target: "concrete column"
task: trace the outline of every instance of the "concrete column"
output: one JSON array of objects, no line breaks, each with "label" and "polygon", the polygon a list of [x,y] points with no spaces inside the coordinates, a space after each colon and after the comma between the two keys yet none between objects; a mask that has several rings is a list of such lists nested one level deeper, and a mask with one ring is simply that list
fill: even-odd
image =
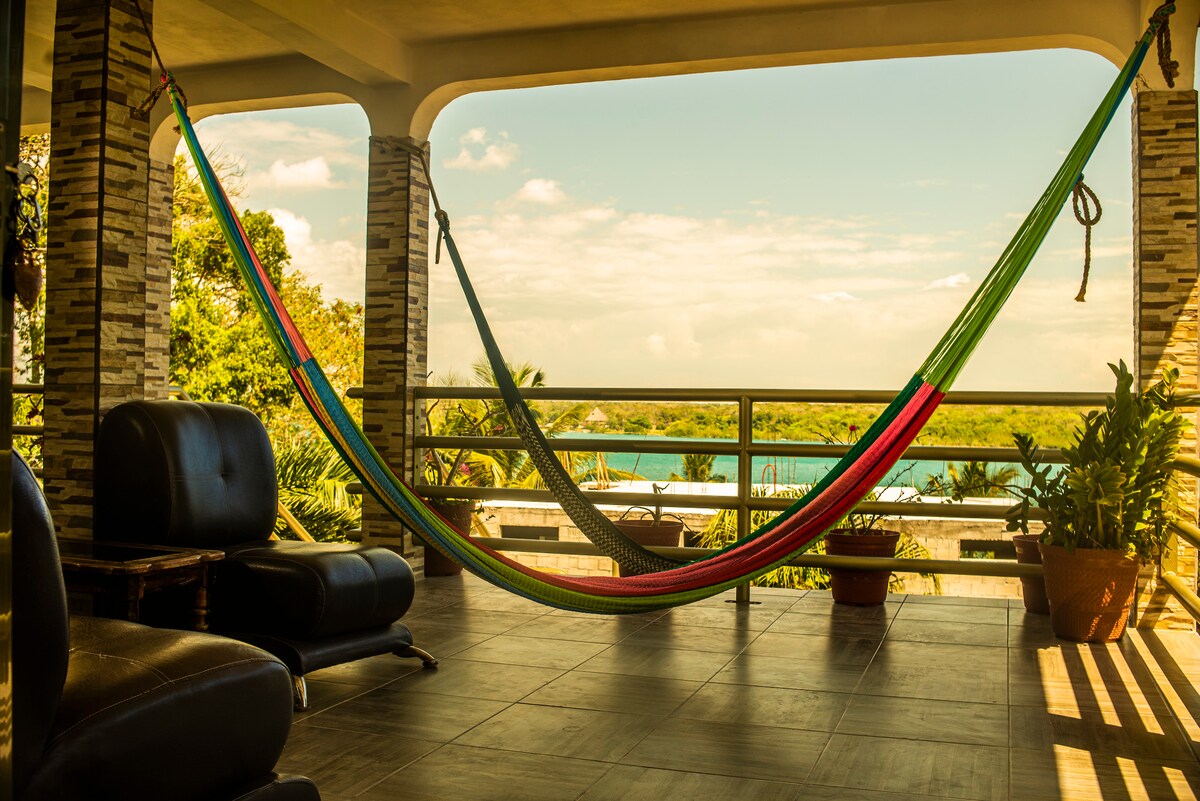
[{"label": "concrete column", "polygon": [[[147,94],[151,86],[149,41],[131,0],[60,0],[57,7],[54,49],[47,268],[45,487],[59,532],[89,537],[92,513],[92,467],[95,432],[103,412],[122,401],[143,397],[147,374],[146,290],[149,164],[147,123],[134,120],[129,113]],[[149,15],[153,2],[143,0],[142,7]]]},{"label": "concrete column", "polygon": [[[1200,386],[1197,331],[1197,312],[1200,296],[1198,281],[1197,228],[1198,197],[1197,92],[1144,90],[1137,93],[1133,104],[1134,286],[1134,326],[1137,338],[1134,373],[1143,388],[1158,378],[1164,365],[1179,367],[1181,391],[1196,391]],[[1142,599],[1142,624],[1189,627],[1194,624],[1186,614],[1170,608],[1165,592],[1150,586]],[[1196,574],[1196,553],[1181,542],[1162,560],[1169,568],[1193,581]],[[1183,484],[1181,506],[1196,513],[1196,482],[1191,479]],[[1196,430],[1190,431],[1181,451],[1197,454]]]},{"label": "concrete column", "polygon": [[[427,372],[428,270],[430,208],[429,191],[420,160],[397,145],[410,142],[427,148],[427,143],[403,137],[372,136],[370,142],[367,219],[363,421],[365,433],[393,470],[411,483],[414,474],[413,437],[423,424],[417,413],[411,389],[424,384]],[[367,541],[399,547],[415,568],[423,565],[422,550],[414,545],[411,535],[375,501],[367,497],[364,504],[363,525]]]}]

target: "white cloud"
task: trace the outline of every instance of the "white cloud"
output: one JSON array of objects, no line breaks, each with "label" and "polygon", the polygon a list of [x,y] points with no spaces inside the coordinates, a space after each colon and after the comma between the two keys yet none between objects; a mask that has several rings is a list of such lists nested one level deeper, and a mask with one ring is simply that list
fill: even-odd
[{"label": "white cloud", "polygon": [[527,181],[517,193],[516,198],[524,201],[549,205],[557,204],[566,200],[567,196],[560,187],[557,181],[548,179],[535,178]]},{"label": "white cloud", "polygon": [[307,219],[285,209],[275,208],[269,210],[276,223],[283,231],[286,244],[291,255],[291,269],[305,273],[312,280],[321,284],[325,298],[335,297],[361,303],[364,296],[365,252],[363,247],[348,240],[326,240],[314,239],[312,225]]},{"label": "white cloud", "polygon": [[817,294],[813,296],[815,300],[824,303],[834,303],[857,302],[861,300],[852,294],[843,290],[835,291]]},{"label": "white cloud", "polygon": [[934,280],[925,285],[924,290],[951,289],[967,285],[971,283],[971,278],[966,272],[960,272]]},{"label": "white cloud", "polygon": [[289,163],[282,160],[275,160],[266,172],[252,173],[248,180],[252,188],[304,189],[323,189],[334,188],[333,173],[327,160],[320,155],[307,160]]},{"label": "white cloud", "polygon": [[472,128],[460,138],[461,149],[457,155],[441,162],[446,169],[460,169],[472,171],[502,170],[514,163],[519,153],[518,144],[508,141],[506,132],[501,132],[498,139],[493,140],[488,136],[486,128]]}]

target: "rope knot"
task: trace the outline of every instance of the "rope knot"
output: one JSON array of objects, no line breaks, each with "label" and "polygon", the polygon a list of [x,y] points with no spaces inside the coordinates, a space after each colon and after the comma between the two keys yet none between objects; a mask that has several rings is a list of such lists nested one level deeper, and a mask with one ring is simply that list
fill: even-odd
[{"label": "rope knot", "polygon": [[435,212],[435,219],[438,223],[438,234],[436,242],[435,257],[435,264],[440,263],[440,259],[441,249],[444,233],[449,230],[450,222],[448,214],[442,209],[438,208]]},{"label": "rope knot", "polygon": [[[1092,227],[1100,221],[1102,214],[1102,209],[1098,198],[1092,189],[1085,184],[1082,174],[1074,186],[1072,193],[1072,207],[1076,219],[1085,229],[1085,256],[1081,286],[1075,298],[1076,302],[1085,302],[1086,291],[1090,272],[1091,260]],[[1094,215],[1091,208],[1094,207]]]},{"label": "rope knot", "polygon": [[1172,1],[1160,6],[1152,15],[1150,19],[1150,28],[1155,31],[1159,64],[1168,88],[1175,88],[1175,78],[1180,75],[1179,62],[1171,58],[1172,48],[1169,20],[1170,15],[1177,9]]}]

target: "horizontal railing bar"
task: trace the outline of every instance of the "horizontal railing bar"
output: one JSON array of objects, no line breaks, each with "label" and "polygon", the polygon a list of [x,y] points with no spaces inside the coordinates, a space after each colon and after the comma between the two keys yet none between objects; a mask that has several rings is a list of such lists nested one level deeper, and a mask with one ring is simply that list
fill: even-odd
[{"label": "horizontal railing bar", "polygon": [[20,383],[12,385],[12,394],[43,394],[44,390],[44,386],[41,384]]},{"label": "horizontal railing bar", "polygon": [[15,425],[11,427],[13,436],[35,436],[42,435],[44,430],[44,426],[32,425]]},{"label": "horizontal railing bar", "polygon": [[[746,396],[756,403],[778,402],[887,405],[897,394],[889,390],[829,390],[707,388],[536,387],[521,389],[522,396],[528,400],[599,401],[678,401],[735,403]],[[941,403],[967,405],[1064,406],[1102,406],[1109,395],[1102,392],[961,391],[949,393]],[[500,399],[499,389],[492,387],[457,387],[428,386],[413,388],[414,397],[426,399]],[[348,397],[361,398],[366,394],[362,387],[353,387],[347,393]],[[1200,405],[1199,396],[1186,402],[1180,405]]]},{"label": "horizontal railing bar", "polygon": [[1200,459],[1193,456],[1185,455],[1177,455],[1173,464],[1174,468],[1191,476],[1200,478]]},{"label": "horizontal railing bar", "polygon": [[[548,440],[553,451],[570,452],[735,455],[741,452],[736,440],[716,441],[661,437],[634,440],[580,437],[556,437]],[[901,458],[934,461],[1020,462],[1020,452],[1015,448],[958,446],[911,446]],[[766,442],[756,441],[747,447],[750,456],[808,457],[842,457],[853,447],[849,444],[827,443]],[[484,450],[524,450],[524,443],[516,437],[429,436],[422,435],[414,438],[416,448]],[[1044,461],[1051,463],[1061,463],[1063,459],[1060,449],[1046,448],[1039,451]]]},{"label": "horizontal railing bar", "polygon": [[[1043,575],[1042,565],[1029,565],[999,560],[936,560],[846,556],[823,554],[802,554],[787,564],[793,566],[861,570],[954,575],[1012,577],[1039,577]],[[575,541],[559,541],[495,537],[473,539],[495,550],[568,555],[602,556],[602,552],[589,542]],[[709,549],[678,547],[650,547],[652,551],[673,558],[692,560],[712,553]]]},{"label": "horizontal railing bar", "polygon": [[1176,520],[1172,522],[1170,527],[1173,533],[1193,547],[1200,549],[1200,528],[1189,522],[1181,520]]},{"label": "horizontal railing bar", "polygon": [[1159,575],[1160,579],[1172,594],[1185,608],[1194,619],[1200,622],[1200,597],[1188,587],[1185,581],[1175,573],[1168,571],[1162,571]]},{"label": "horizontal railing bar", "polygon": [[[854,509],[862,514],[895,517],[955,518],[1000,520],[1005,518],[1006,506],[985,504],[893,502],[862,502]],[[732,509],[739,505],[738,497],[731,495],[675,494],[666,495],[646,493],[584,490],[583,495],[594,503],[613,506],[633,506],[677,508]],[[423,486],[416,488],[423,496],[431,498],[456,498],[468,500],[489,500],[543,502],[554,503],[556,499],[550,491],[511,488],[449,486]],[[765,496],[757,496],[749,499],[747,505],[754,510],[781,511],[792,505],[796,499]],[[348,486],[348,490],[361,494],[362,486],[356,483]],[[1037,518],[1038,509],[1031,512],[1031,517]]]}]

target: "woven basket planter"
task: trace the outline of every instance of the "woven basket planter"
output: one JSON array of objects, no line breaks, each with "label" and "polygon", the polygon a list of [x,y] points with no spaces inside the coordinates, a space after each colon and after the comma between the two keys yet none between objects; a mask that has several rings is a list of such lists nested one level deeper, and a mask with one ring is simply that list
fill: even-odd
[{"label": "woven basket planter", "polygon": [[[883,604],[886,599],[891,574],[890,570],[870,571],[830,569],[831,591],[835,602],[858,606],[877,606]],[[843,533],[839,531],[832,531],[825,537],[826,553],[832,555],[851,556],[894,557],[900,534],[894,531],[887,531],[867,533]]]},{"label": "woven basket planter", "polygon": [[1071,552],[1060,546],[1041,544],[1040,549],[1045,571],[1045,586],[1050,608],[1051,626],[1058,637],[1079,642],[1114,642],[1123,636],[1135,593],[1139,564],[1137,559],[1115,550],[1078,548]]},{"label": "woven basket planter", "polygon": [[[1023,600],[1026,611],[1034,614],[1049,615],[1050,609],[1043,577],[1021,577]],[[1042,564],[1042,559],[1039,548],[1040,535],[1032,534],[1020,534],[1012,536],[1016,552],[1016,559],[1019,564]]]}]

